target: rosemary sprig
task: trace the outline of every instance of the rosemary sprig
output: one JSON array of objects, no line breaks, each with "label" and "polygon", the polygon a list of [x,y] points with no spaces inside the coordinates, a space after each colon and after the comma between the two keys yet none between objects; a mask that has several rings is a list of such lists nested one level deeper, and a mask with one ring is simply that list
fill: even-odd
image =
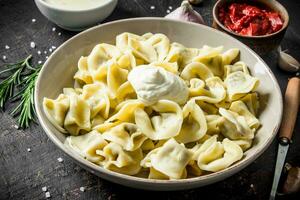
[{"label": "rosemary sprig", "polygon": [[13,117],[17,117],[17,120],[19,128],[28,128],[30,124],[31,121],[35,122],[36,110],[35,112],[34,101],[34,97],[35,83],[42,65],[40,65],[36,68],[28,68],[30,69],[30,73],[26,74],[25,77],[18,85],[21,88],[19,92],[10,99],[13,101],[20,100],[20,102],[18,105],[11,113]]},{"label": "rosemary sprig", "polygon": [[5,103],[6,103],[8,99],[12,97],[14,93],[14,87],[19,84],[20,84],[21,80],[22,73],[25,69],[26,68],[30,68],[30,66],[29,62],[32,56],[30,54],[28,57],[21,61],[14,64],[10,64],[6,66],[9,67],[9,68],[0,72],[0,75],[10,73],[12,72],[12,74],[11,74],[4,79],[4,80],[0,82],[0,109],[3,110],[4,110]]}]

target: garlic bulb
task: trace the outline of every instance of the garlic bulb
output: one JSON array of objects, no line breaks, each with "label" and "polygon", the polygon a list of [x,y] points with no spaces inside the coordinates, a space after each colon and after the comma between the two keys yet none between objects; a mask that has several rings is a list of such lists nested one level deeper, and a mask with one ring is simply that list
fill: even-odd
[{"label": "garlic bulb", "polygon": [[300,65],[300,63],[294,58],[290,55],[281,50],[281,47],[279,47],[278,50],[279,54],[278,61],[278,65],[282,70],[290,72],[295,72],[299,71]]},{"label": "garlic bulb", "polygon": [[185,1],[182,2],[181,6],[176,9],[172,12],[165,16],[167,18],[172,19],[176,19],[178,20],[192,22],[201,24],[205,24],[205,23],[201,15],[193,9],[189,2],[185,0]]}]

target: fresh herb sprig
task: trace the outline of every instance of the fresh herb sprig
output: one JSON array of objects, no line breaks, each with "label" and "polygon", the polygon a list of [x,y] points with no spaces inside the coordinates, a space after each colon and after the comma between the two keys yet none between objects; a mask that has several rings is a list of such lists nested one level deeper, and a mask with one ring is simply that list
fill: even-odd
[{"label": "fresh herb sprig", "polygon": [[5,103],[9,100],[8,99],[12,97],[14,93],[14,89],[16,85],[20,84],[21,80],[22,72],[29,66],[29,60],[30,60],[32,56],[31,55],[29,56],[23,60],[13,64],[9,64],[5,67],[9,68],[0,72],[0,75],[4,75],[9,73],[10,75],[7,76],[6,75],[4,80],[0,82],[0,109],[3,110],[4,110]]},{"label": "fresh herb sprig", "polygon": [[[5,104],[8,100],[14,101],[19,101],[19,104],[10,113],[12,116],[17,118],[18,126],[20,128],[29,128],[30,122],[35,121],[36,112],[34,105],[34,97],[35,83],[42,65],[39,65],[33,68],[30,62],[32,57],[31,55],[17,63],[7,65],[5,70],[1,71],[0,75],[5,75],[4,80],[0,82],[0,109],[4,110]],[[14,96],[14,93],[16,90],[18,91]]]},{"label": "fresh herb sprig", "polygon": [[17,85],[21,88],[19,92],[10,99],[13,101],[21,100],[20,101],[18,105],[11,113],[13,117],[17,117],[17,121],[20,128],[28,128],[30,124],[31,121],[35,122],[36,110],[35,112],[34,101],[34,97],[35,83],[42,65],[40,65],[35,69],[31,69],[31,72]]}]

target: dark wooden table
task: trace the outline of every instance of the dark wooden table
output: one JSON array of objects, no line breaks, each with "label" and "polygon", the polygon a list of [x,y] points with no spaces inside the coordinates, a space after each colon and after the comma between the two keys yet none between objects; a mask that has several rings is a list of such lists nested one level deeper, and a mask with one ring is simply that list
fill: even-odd
[{"label": "dark wooden table", "polygon": [[[140,199],[201,199],[205,198],[214,199],[268,199],[273,177],[277,148],[277,141],[273,142],[263,155],[245,169],[233,176],[221,182],[208,186],[187,191],[165,192],[152,192],[133,189],[108,182],[89,173],[75,164],[49,140],[39,125],[34,125],[26,130],[17,130],[15,120],[6,112],[0,112],[0,199],[45,199],[45,192],[42,191],[42,187],[46,186],[53,199],[125,199],[129,198]],[[62,30],[42,16],[32,0],[0,0],[0,67],[7,62],[12,62],[31,54],[35,57],[33,62],[44,61],[49,52],[50,46],[58,46],[77,33]],[[110,17],[104,21],[110,21],[124,18],[148,16],[165,16],[170,5],[174,8],[179,6],[181,0],[119,0],[118,6]],[[293,56],[300,60],[300,29],[299,25],[300,13],[300,1],[280,0],[287,9],[290,15],[290,25],[282,44],[283,48],[287,48]],[[278,69],[276,63],[277,54],[273,52],[263,57],[275,74],[282,90],[285,91],[288,78],[296,74],[289,74]],[[298,121],[295,129],[294,142],[291,146],[287,158],[287,162],[300,166],[300,126],[298,113]],[[211,11],[215,0],[204,0],[204,5],[194,8],[202,14],[208,24],[212,22]],[[279,197],[279,199],[295,199],[297,195],[290,197]],[[36,48],[32,49],[30,45],[31,40],[36,43]],[[10,111],[15,105],[9,104],[5,107]],[[57,162],[59,157],[63,158],[63,162]],[[85,187],[85,192],[80,191],[80,187]],[[39,49],[43,53],[40,55],[36,54]],[[5,45],[9,45],[11,49],[5,49]],[[154,10],[150,9],[153,4],[156,8]],[[3,55],[7,57],[6,61],[2,59]],[[32,19],[37,19],[33,24]],[[30,148],[31,152],[26,151]],[[53,31],[53,27],[57,28]]]}]

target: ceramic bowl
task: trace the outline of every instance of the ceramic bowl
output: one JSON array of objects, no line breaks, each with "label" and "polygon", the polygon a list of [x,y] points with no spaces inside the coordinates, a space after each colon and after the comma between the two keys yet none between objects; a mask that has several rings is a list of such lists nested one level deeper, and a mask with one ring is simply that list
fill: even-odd
[{"label": "ceramic bowl", "polygon": [[219,12],[219,8],[223,7],[226,4],[233,2],[247,2],[247,0],[218,0],[213,9],[213,27],[217,29],[225,32],[229,34],[242,42],[251,48],[257,53],[261,55],[267,54],[269,52],[277,48],[280,44],[284,36],[288,26],[289,22],[289,16],[287,11],[278,1],[274,0],[257,0],[252,2],[258,5],[262,5],[275,11],[278,12],[284,21],[283,27],[278,31],[274,33],[268,35],[256,36],[244,36],[237,33],[233,32],[225,27],[219,20],[218,14]]},{"label": "ceramic bowl", "polygon": [[51,21],[56,24],[60,27],[67,30],[74,31],[80,31],[88,28],[102,21],[112,13],[117,4],[118,0],[104,0],[105,2],[96,7],[90,9],[78,10],[74,10],[64,9],[53,5],[48,3],[43,0],[35,0],[36,5],[42,14]]},{"label": "ceramic bowl", "polygon": [[[193,23],[184,22],[161,18],[135,18],[116,21],[97,26],[80,33],[67,41],[62,45],[51,55],[42,68],[37,80],[35,92],[35,105],[39,122],[46,133],[56,146],[62,150],[78,164],[95,175],[116,183],[131,187],[152,190],[180,190],[198,187],[213,183],[224,179],[243,169],[261,155],[266,150],[273,140],[280,124],[282,113],[282,101],[281,92],[277,82],[271,70],[260,57],[249,48],[234,38],[222,32],[206,26]],[[240,49],[240,57],[249,67],[252,74],[259,79],[261,84],[258,88],[260,94],[261,104],[261,112],[259,118],[261,122],[262,126],[258,131],[255,137],[252,148],[245,152],[243,159],[226,169],[218,172],[194,178],[179,180],[153,180],[125,175],[110,171],[103,168],[84,159],[64,145],[66,136],[57,130],[48,120],[42,108],[43,97],[55,98],[61,93],[63,88],[73,86],[73,76],[77,70],[77,65],[78,59],[82,56],[87,56],[95,45],[102,42],[111,43],[115,43],[115,36],[126,31],[138,34],[143,34],[147,32],[158,33],[162,33],[168,36],[172,41],[181,43],[188,47],[195,47],[199,48],[205,45],[216,46],[223,45],[225,49],[234,48]]]}]

